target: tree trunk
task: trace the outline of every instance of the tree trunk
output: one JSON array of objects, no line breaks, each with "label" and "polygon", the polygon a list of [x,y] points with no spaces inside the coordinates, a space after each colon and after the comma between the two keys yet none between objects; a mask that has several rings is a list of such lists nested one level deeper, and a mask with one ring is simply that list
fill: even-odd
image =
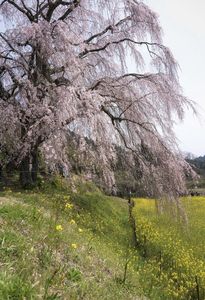
[{"label": "tree trunk", "polygon": [[4,181],[3,180],[3,169],[1,165],[0,166],[0,182]]},{"label": "tree trunk", "polygon": [[33,183],[30,169],[30,156],[28,153],[27,156],[25,156],[21,163],[20,168],[20,183],[22,186],[22,187],[26,188],[31,187]]},{"label": "tree trunk", "polygon": [[31,155],[32,157],[32,163],[31,176],[34,184],[35,182],[36,184],[38,172],[39,167],[38,156],[38,147],[36,146],[33,151]]}]

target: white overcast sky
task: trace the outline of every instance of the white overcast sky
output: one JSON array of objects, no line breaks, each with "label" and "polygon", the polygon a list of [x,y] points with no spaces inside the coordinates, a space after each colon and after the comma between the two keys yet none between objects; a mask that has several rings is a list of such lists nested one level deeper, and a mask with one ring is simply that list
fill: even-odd
[{"label": "white overcast sky", "polygon": [[179,74],[180,82],[184,92],[184,95],[198,103],[199,118],[194,117],[191,112],[187,112],[183,124],[177,125],[175,130],[181,150],[190,152],[197,155],[205,155],[205,0],[145,0],[145,3],[150,7],[158,14],[160,23],[164,33],[164,44],[170,48],[180,66]]}]

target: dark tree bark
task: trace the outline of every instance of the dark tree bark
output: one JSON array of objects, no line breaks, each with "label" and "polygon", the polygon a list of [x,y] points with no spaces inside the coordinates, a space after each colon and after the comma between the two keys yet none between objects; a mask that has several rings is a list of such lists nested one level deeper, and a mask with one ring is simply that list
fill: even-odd
[{"label": "dark tree bark", "polygon": [[31,155],[32,161],[31,176],[33,183],[35,184],[37,180],[38,173],[39,167],[38,152],[38,147],[35,147]]},{"label": "dark tree bark", "polygon": [[21,163],[20,168],[20,183],[22,186],[22,187],[26,188],[31,187],[33,183],[30,169],[30,155],[28,154],[29,155],[25,156]]},{"label": "dark tree bark", "polygon": [[23,159],[20,165],[20,183],[22,187],[27,188],[32,186],[33,185],[37,182],[37,179],[39,167],[38,150],[38,146],[35,146],[31,153],[27,154]]},{"label": "dark tree bark", "polygon": [[3,180],[3,169],[1,165],[0,166],[0,184]]}]

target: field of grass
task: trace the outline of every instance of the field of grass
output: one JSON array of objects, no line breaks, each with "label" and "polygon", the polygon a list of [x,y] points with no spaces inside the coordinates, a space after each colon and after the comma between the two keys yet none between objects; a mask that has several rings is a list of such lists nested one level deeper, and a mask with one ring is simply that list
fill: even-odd
[{"label": "field of grass", "polygon": [[[6,188],[0,193],[0,300],[27,300],[36,299],[53,300],[57,299],[74,300],[80,299],[85,300],[137,300],[142,299],[165,300],[205,300],[205,197],[191,197],[182,199],[182,205],[172,206],[164,202],[164,214],[157,213],[155,200],[147,199],[135,199],[132,213],[135,220],[138,248],[134,247],[133,231],[130,222],[127,201],[119,198],[106,196],[102,193],[92,184],[76,179],[69,184],[57,178],[49,182],[41,182],[41,188],[26,191]],[[182,206],[187,214],[183,211]]]},{"label": "field of grass", "polygon": [[[141,283],[144,288],[144,293],[151,299],[175,299],[188,300],[190,299],[205,300],[205,197],[188,197],[182,199],[182,205],[174,206],[166,205],[165,213],[161,214],[157,213],[155,201],[150,199],[135,199],[135,206],[133,210],[133,214],[136,224],[136,234],[141,256],[144,257],[140,265]],[[187,223],[186,216],[183,212],[183,206],[187,214]]]},{"label": "field of grass", "polygon": [[91,184],[75,183],[74,189],[57,179],[53,182],[48,184],[42,182],[42,188],[31,191],[11,190],[6,188],[0,194],[0,299],[5,300],[11,299],[16,300],[45,299],[49,300],[60,299],[70,300],[81,299],[85,300],[100,299],[104,300],[144,299],[141,295],[143,290],[139,282],[139,274],[137,266],[138,254],[133,248],[133,234],[129,222],[128,208],[127,201],[118,198],[105,196]]}]

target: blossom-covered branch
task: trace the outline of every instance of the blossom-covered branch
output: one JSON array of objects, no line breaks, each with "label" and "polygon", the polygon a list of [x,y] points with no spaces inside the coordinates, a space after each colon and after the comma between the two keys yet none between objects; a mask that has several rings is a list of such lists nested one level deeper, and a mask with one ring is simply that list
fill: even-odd
[{"label": "blossom-covered branch", "polygon": [[[183,119],[185,106],[193,107],[192,103],[182,95],[177,73],[177,64],[169,49],[162,44],[161,29],[156,15],[143,1],[127,0],[36,0],[0,0],[0,11],[5,29],[0,35],[0,143],[1,155],[5,164],[11,160],[20,166],[22,172],[28,172],[36,159],[38,151],[42,151],[46,160],[52,168],[60,164],[70,166],[69,157],[65,151],[67,138],[76,139],[76,153],[90,158],[90,165],[99,164],[103,165],[102,178],[110,190],[115,185],[114,166],[117,161],[118,150],[122,149],[129,166],[137,164],[141,175],[140,182],[148,188],[148,182],[152,182],[152,192],[160,194],[165,193],[176,194],[185,189],[184,178],[184,169],[190,169],[179,154],[173,131],[173,125],[176,118]],[[24,176],[23,181],[31,178]],[[94,147],[89,146],[88,140]]]}]

